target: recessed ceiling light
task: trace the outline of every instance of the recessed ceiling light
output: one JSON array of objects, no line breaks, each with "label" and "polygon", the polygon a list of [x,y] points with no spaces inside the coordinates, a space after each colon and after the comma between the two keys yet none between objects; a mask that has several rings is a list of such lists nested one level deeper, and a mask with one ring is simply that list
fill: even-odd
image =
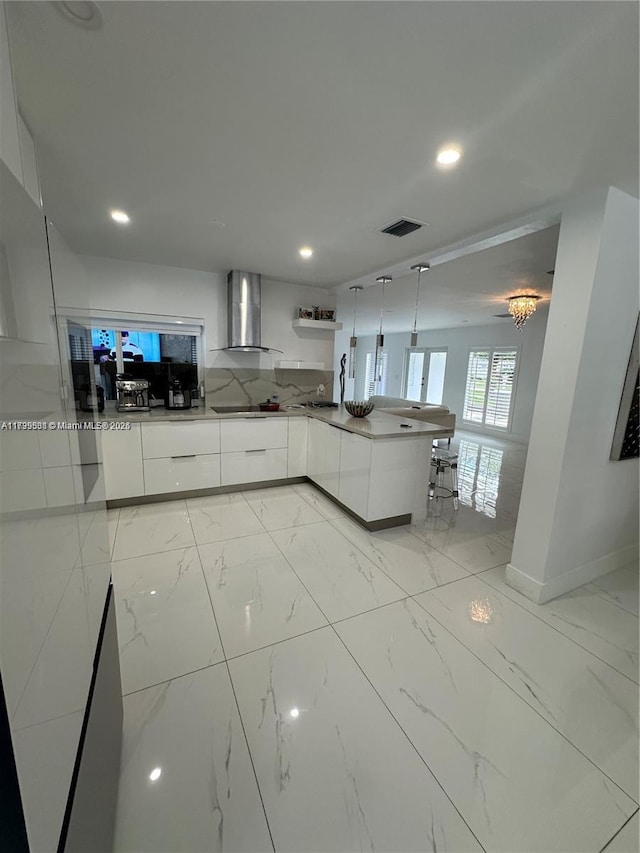
[{"label": "recessed ceiling light", "polygon": [[103,19],[102,14],[97,4],[91,0],[61,0],[63,1],[53,3],[59,12],[69,21],[84,28],[91,29],[96,29],[101,27],[103,23]]},{"label": "recessed ceiling light", "polygon": [[313,249],[309,247],[302,247],[299,251],[300,256],[305,259],[309,259],[313,254]]},{"label": "recessed ceiling light", "polygon": [[160,777],[162,773],[162,769],[159,767],[157,767],[153,769],[149,775],[149,780],[153,782],[157,781]]},{"label": "recessed ceiling light", "polygon": [[439,165],[452,165],[456,163],[460,160],[462,152],[459,148],[448,146],[440,149],[437,154],[436,160]]},{"label": "recessed ceiling light", "polygon": [[116,222],[120,224],[128,224],[130,221],[130,217],[124,211],[120,210],[112,210],[110,213],[112,219]]}]

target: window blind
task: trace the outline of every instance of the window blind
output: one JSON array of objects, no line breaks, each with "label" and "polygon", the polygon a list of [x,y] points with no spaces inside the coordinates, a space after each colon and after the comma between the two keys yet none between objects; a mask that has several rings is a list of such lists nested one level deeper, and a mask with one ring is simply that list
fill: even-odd
[{"label": "window blind", "polygon": [[375,352],[368,352],[366,356],[365,379],[364,399],[368,400],[370,396],[377,394],[385,396],[387,388],[388,362],[388,353],[383,351],[381,358],[381,380],[377,382],[374,374],[375,362]]},{"label": "window blind", "polygon": [[469,358],[462,420],[501,429],[508,429],[510,425],[511,405],[515,382],[517,349],[479,349],[470,351]]}]

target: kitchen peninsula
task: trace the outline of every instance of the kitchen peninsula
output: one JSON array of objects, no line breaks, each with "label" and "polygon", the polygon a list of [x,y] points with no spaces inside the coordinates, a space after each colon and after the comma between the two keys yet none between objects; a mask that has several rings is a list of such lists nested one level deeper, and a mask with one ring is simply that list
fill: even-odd
[{"label": "kitchen peninsula", "polygon": [[[449,430],[437,425],[406,420],[397,416],[375,411],[366,418],[352,418],[343,407],[331,409],[286,408],[276,412],[219,412],[208,406],[176,412],[163,409],[132,413],[106,412],[100,417],[107,499],[111,507],[140,502],[141,498],[155,501],[279,485],[310,480],[370,531],[400,525],[425,518],[431,440],[451,434]],[[126,423],[127,429],[117,428]]]}]

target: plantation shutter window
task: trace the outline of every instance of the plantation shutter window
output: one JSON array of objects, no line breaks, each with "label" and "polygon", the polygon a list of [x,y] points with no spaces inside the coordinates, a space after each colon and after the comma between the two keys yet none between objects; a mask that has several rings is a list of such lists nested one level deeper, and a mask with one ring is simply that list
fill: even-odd
[{"label": "plantation shutter window", "polygon": [[463,420],[469,422],[505,430],[509,429],[516,374],[517,349],[486,349],[470,350],[463,410]]},{"label": "plantation shutter window", "polygon": [[385,395],[387,387],[388,365],[388,352],[383,352],[381,358],[381,379],[377,383],[374,370],[375,366],[375,352],[369,352],[366,356],[365,378],[364,399],[368,400],[371,395]]}]

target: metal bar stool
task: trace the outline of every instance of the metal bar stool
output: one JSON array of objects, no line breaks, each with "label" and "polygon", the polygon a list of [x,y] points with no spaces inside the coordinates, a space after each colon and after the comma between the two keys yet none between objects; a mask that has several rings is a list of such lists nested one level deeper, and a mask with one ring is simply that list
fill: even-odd
[{"label": "metal bar stool", "polygon": [[[458,454],[440,447],[433,447],[431,458],[431,479],[429,485],[430,498],[437,500],[452,497],[454,510],[458,510],[459,503],[458,478],[457,474]],[[445,482],[445,474],[450,471],[451,483],[450,488]]]}]

